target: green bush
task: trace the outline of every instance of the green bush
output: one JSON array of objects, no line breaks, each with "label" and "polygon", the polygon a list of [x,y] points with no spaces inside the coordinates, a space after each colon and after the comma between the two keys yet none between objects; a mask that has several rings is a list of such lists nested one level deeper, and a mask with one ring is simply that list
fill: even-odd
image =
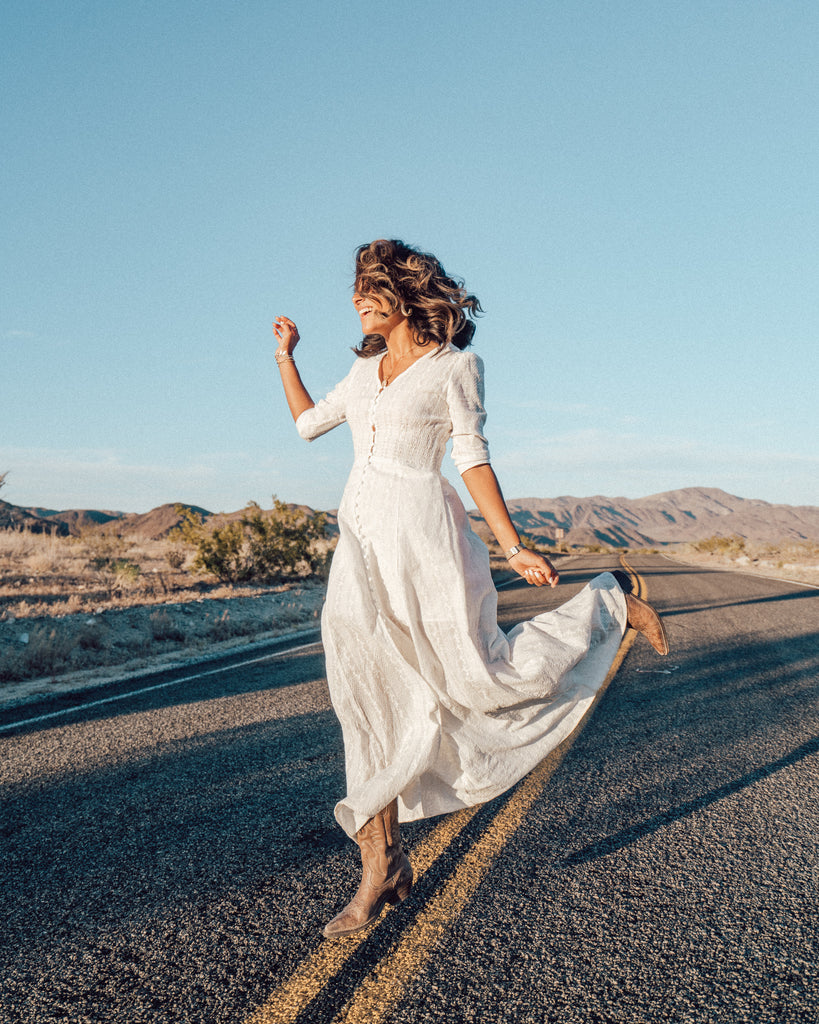
[{"label": "green bush", "polygon": [[200,515],[183,506],[176,506],[176,513],[182,516],[182,523],[171,535],[196,549],[191,567],[193,571],[212,574],[225,583],[255,582],[275,582],[321,570],[327,557],[316,549],[316,543],[325,536],[325,516],[321,513],[309,514],[289,506],[274,497],[274,509],[266,513],[254,501],[248,505],[239,519],[212,527],[207,526]]}]

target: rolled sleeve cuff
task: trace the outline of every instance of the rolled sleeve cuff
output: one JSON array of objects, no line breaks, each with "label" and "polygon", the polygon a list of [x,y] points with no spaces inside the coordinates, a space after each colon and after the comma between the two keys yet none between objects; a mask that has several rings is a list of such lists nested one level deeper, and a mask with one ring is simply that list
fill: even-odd
[{"label": "rolled sleeve cuff", "polygon": [[457,437],[453,438],[452,459],[458,471],[461,475],[467,470],[480,465],[490,464],[490,456],[488,444],[484,438],[476,435],[469,435],[461,438]]},{"label": "rolled sleeve cuff", "polygon": [[311,441],[326,433],[344,421],[345,417],[343,412],[332,406],[323,399],[314,406],[303,411],[297,419],[295,425],[300,436],[307,441]]}]

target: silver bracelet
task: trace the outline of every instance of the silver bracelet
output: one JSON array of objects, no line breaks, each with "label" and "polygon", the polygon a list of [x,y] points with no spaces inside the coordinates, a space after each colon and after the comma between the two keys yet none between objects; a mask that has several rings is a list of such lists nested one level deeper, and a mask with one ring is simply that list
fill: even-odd
[{"label": "silver bracelet", "polygon": [[289,353],[285,350],[277,350],[275,353],[275,360],[277,364],[280,364],[288,361],[295,362],[294,357]]},{"label": "silver bracelet", "polygon": [[505,558],[508,560],[520,553],[524,549],[522,545],[516,544],[511,547],[505,554]]}]

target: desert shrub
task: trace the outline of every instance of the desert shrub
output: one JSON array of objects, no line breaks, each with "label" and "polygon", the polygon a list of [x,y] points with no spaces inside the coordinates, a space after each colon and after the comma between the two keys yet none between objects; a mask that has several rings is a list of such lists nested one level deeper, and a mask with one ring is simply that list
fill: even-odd
[{"label": "desert shrub", "polygon": [[187,556],[185,550],[180,547],[176,546],[171,548],[166,552],[165,558],[169,567],[174,570],[180,570],[184,566]]},{"label": "desert shrub", "polygon": [[152,638],[157,641],[169,641],[182,642],[185,638],[185,634],[166,609],[163,608],[151,614],[149,619]]},{"label": "desert shrub", "polygon": [[118,586],[130,587],[134,585],[139,579],[141,572],[140,566],[136,563],[127,559],[120,558],[112,560],[106,568],[108,572],[112,575],[115,582]]},{"label": "desert shrub", "polygon": [[551,549],[549,543],[535,539],[532,535],[524,533],[519,533],[521,546],[525,547],[530,550],[544,555],[549,553]]},{"label": "desert shrub", "polygon": [[118,533],[103,530],[86,529],[80,535],[80,541],[86,550],[89,560],[89,566],[98,571],[109,568],[115,562],[124,560],[124,555],[131,545]]},{"label": "desert shrub", "polygon": [[65,539],[54,534],[34,534],[33,548],[27,559],[27,566],[30,571],[39,576],[56,571],[62,568],[68,554],[70,558],[70,551]]},{"label": "desert shrub", "polygon": [[212,574],[225,583],[255,582],[274,582],[322,570],[328,556],[316,545],[324,536],[325,518],[322,513],[307,514],[274,498],[274,510],[265,513],[254,501],[249,504],[239,519],[213,527],[205,525],[200,515],[180,505],[175,510],[184,518],[174,535],[195,548],[195,554],[191,567],[194,571]]},{"label": "desert shrub", "polygon": [[34,538],[38,535],[25,531],[1,529],[0,534],[0,557],[13,561],[25,558],[34,553]]},{"label": "desert shrub", "polygon": [[694,543],[693,546],[696,551],[713,554],[732,555],[737,555],[743,552],[745,548],[745,539],[737,535],[729,537],[715,536]]},{"label": "desert shrub", "polygon": [[73,647],[73,641],[68,635],[60,634],[57,629],[41,625],[32,629],[27,645],[18,660],[17,678],[24,678],[41,675],[50,675],[67,667]]},{"label": "desert shrub", "polygon": [[209,637],[216,641],[224,641],[241,636],[247,636],[259,631],[262,627],[257,623],[250,621],[242,621],[232,620],[226,608],[222,613],[210,622],[208,629]]},{"label": "desert shrub", "polygon": [[97,623],[88,623],[79,630],[77,637],[77,645],[84,650],[101,650],[104,645],[104,637],[102,628]]},{"label": "desert shrub", "polygon": [[231,638],[242,632],[237,625],[231,621],[227,608],[213,622],[210,628],[210,633],[212,638],[217,641],[223,641]]}]

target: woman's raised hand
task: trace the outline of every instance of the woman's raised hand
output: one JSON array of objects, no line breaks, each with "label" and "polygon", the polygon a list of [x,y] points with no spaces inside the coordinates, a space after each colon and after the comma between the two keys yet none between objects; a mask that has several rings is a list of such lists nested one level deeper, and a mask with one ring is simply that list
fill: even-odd
[{"label": "woman's raised hand", "polygon": [[283,316],[277,316],[273,323],[273,331],[277,339],[279,350],[291,355],[299,340],[299,332],[294,322],[288,318]]},{"label": "woman's raised hand", "polygon": [[523,548],[509,560],[509,565],[531,585],[542,586],[547,584],[554,588],[559,581],[559,575],[549,560],[543,556],[525,548]]}]

